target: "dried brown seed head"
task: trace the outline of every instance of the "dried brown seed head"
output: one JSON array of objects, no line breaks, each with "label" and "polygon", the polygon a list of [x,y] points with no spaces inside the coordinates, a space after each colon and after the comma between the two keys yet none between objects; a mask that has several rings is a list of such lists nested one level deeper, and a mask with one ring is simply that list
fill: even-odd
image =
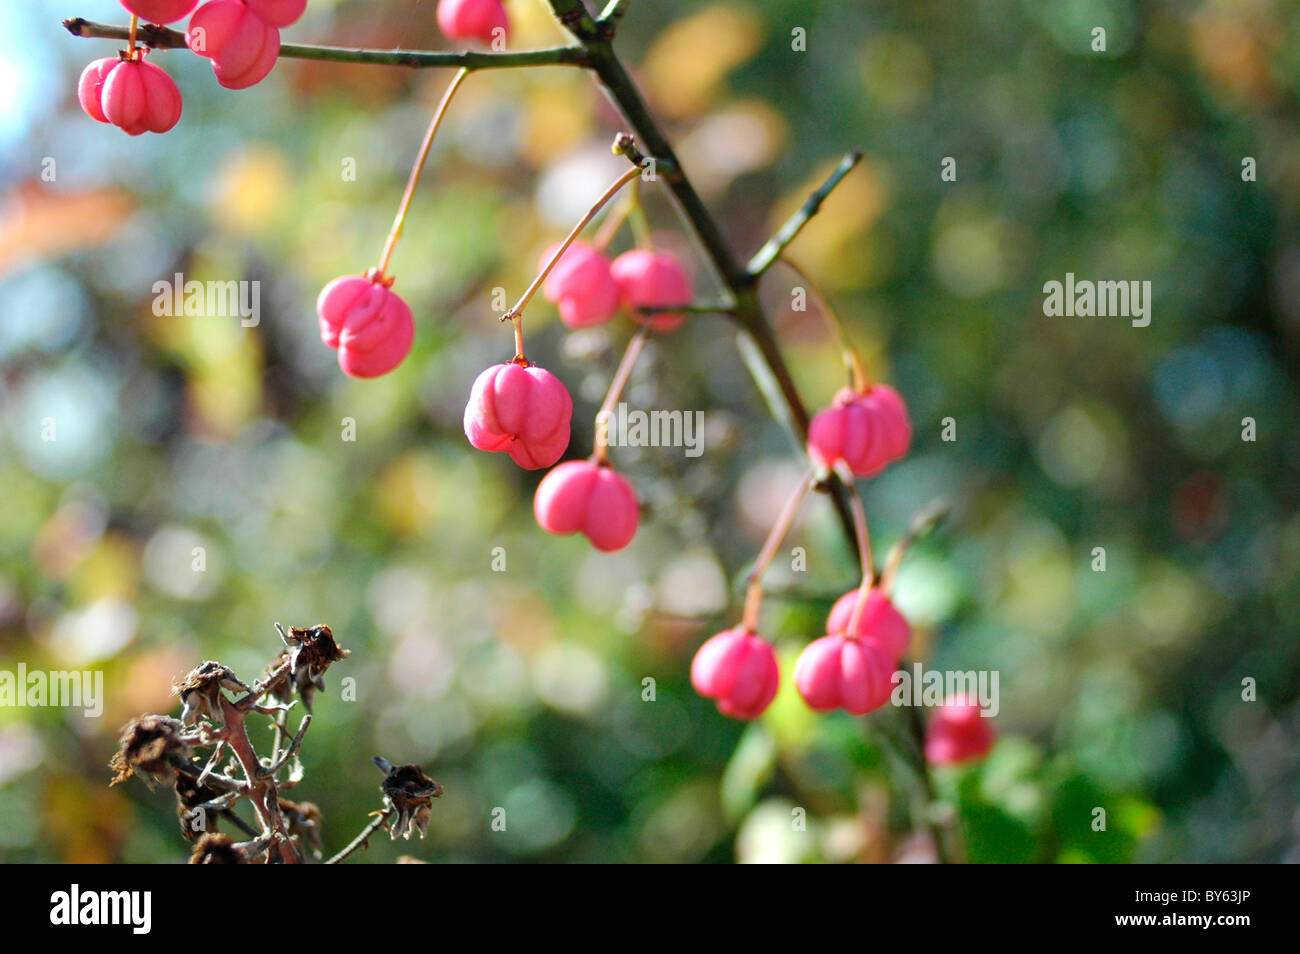
[{"label": "dried brown seed head", "polygon": [[148,782],[170,777],[175,770],[190,765],[190,747],[183,737],[183,724],[177,720],[163,715],[147,715],[131,721],[124,726],[119,738],[119,749],[112,758],[109,764],[116,774],[110,785],[114,785],[139,773]]},{"label": "dried brown seed head", "polygon": [[195,844],[189,860],[189,864],[239,864],[246,862],[230,836],[214,832],[210,832],[201,836]]}]

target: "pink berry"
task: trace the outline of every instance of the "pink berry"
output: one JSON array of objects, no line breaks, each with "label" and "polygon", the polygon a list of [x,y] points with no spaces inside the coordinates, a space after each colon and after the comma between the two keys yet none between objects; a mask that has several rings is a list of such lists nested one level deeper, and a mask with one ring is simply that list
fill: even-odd
[{"label": "pink berry", "polygon": [[137,59],[106,58],[94,61],[85,68],[78,82],[78,98],[86,113],[98,121],[116,125],[133,137],[147,131],[162,133],[174,127],[182,112],[182,102],[179,90],[166,72],[141,57]]},{"label": "pink berry", "polygon": [[200,0],[120,0],[122,6],[128,11],[149,22],[161,24],[169,23],[183,18],[191,13]]},{"label": "pink berry", "polygon": [[888,385],[877,384],[863,394],[846,387],[837,394],[831,407],[818,413],[809,426],[808,450],[815,463],[830,468],[842,461],[859,477],[869,477],[879,473],[890,463],[904,456],[909,448],[912,434],[906,406],[898,392]]},{"label": "pink berry", "polygon": [[754,719],[763,713],[775,697],[779,686],[779,669],[775,653],[769,643],[753,632],[742,628],[737,628],[718,633],[705,642],[696,653],[691,666],[692,685],[700,695],[715,700],[719,711],[730,717],[743,720]]},{"label": "pink berry", "polygon": [[477,39],[488,45],[494,40],[496,30],[509,31],[508,16],[501,0],[439,0],[436,16],[439,27],[447,38],[456,40],[467,39]]},{"label": "pink berry", "polygon": [[550,471],[538,486],[533,507],[540,526],[548,532],[559,535],[582,532],[597,549],[608,552],[622,549],[630,543],[636,532],[639,520],[639,505],[632,484],[610,466],[586,460],[567,461]]},{"label": "pink berry", "polygon": [[795,686],[810,707],[820,712],[843,708],[855,715],[865,714],[881,707],[888,701],[892,690],[892,678],[897,666],[897,660],[877,643],[841,635],[829,635],[814,641],[805,648],[796,663],[794,677]]},{"label": "pink berry", "polygon": [[518,465],[526,469],[537,469],[551,466],[563,455],[569,443],[572,402],[569,392],[558,378],[542,368],[511,363],[493,365],[483,371],[474,382],[464,414],[464,430],[471,444],[478,449],[493,452],[507,452]]},{"label": "pink berry", "polygon": [[357,275],[335,278],[323,288],[316,301],[322,341],[331,348],[337,349],[340,368],[348,375],[359,378],[372,378],[385,374],[397,367],[409,353],[414,339],[414,325],[411,311],[403,299],[379,281]]},{"label": "pink berry", "polygon": [[981,715],[981,706],[964,698],[955,698],[947,701],[933,713],[926,733],[925,754],[928,761],[933,764],[953,764],[983,757],[993,747],[994,733],[990,720]]},{"label": "pink berry", "polygon": [[[855,635],[864,641],[876,643],[896,660],[902,658],[906,651],[910,634],[909,625],[890,600],[879,589],[872,589],[868,594]],[[838,599],[830,611],[827,621],[827,633],[835,635],[847,635],[859,591],[856,587]]]},{"label": "pink berry", "polygon": [[266,23],[278,28],[286,27],[294,23],[301,17],[307,6],[307,0],[243,0],[250,10]]},{"label": "pink berry", "polygon": [[279,29],[260,18],[243,0],[210,0],[191,17],[186,33],[186,41],[192,52],[211,59],[215,76],[221,85],[230,89],[243,89],[260,82],[274,67],[280,48]]},{"label": "pink berry", "polygon": [[680,327],[686,316],[681,312],[657,312],[642,318],[635,313],[637,308],[689,305],[694,297],[692,282],[687,272],[676,256],[669,252],[633,249],[617,257],[611,265],[611,272],[619,288],[623,303],[638,320],[659,332],[668,332]]},{"label": "pink berry", "polygon": [[[559,314],[564,324],[572,329],[599,324],[611,318],[618,309],[620,298],[619,288],[611,273],[610,262],[604,254],[584,242],[575,241],[565,252],[548,275],[543,285],[543,293],[547,300],[557,303]],[[543,255],[539,264],[539,271],[548,262],[559,244],[550,247]]]}]

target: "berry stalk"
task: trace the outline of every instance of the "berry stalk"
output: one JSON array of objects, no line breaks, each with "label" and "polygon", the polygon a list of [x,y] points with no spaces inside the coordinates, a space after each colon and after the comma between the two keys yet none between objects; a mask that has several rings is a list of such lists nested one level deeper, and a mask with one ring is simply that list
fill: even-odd
[{"label": "berry stalk", "polygon": [[568,248],[600,209],[630,181],[641,174],[640,166],[633,166],[612,183],[580,219],[565,238],[556,248],[549,259],[517,302],[502,316],[501,321],[518,319],[524,308]]},{"label": "berry stalk", "polygon": [[841,478],[849,491],[850,505],[857,537],[859,560],[863,570],[861,582],[846,633],[854,634],[858,632],[861,618],[867,603],[867,598],[874,581],[874,563],[865,508],[854,478],[851,472],[841,472]]},{"label": "berry stalk", "polygon": [[431,120],[412,169],[396,216],[379,261],[378,274],[381,281],[386,279],[389,263],[396,244],[401,236],[406,218],[413,200],[414,194],[438,129],[453,97],[469,72],[468,68],[462,67],[457,72],[448,86]]},{"label": "berry stalk", "polygon": [[860,354],[850,337],[844,324],[826,296],[821,289],[801,267],[788,256],[782,255],[779,260],[792,270],[812,293],[820,313],[828,323],[840,341],[842,355],[851,386],[857,393],[864,393],[870,388],[871,380]]},{"label": "berry stalk", "polygon": [[594,450],[591,460],[597,464],[605,463],[608,459],[608,421],[629,377],[648,335],[648,328],[642,328],[630,340],[599,411],[596,416]]},{"label": "berry stalk", "polygon": [[790,528],[804,498],[813,485],[815,476],[810,473],[800,480],[798,485],[785,504],[770,532],[749,575],[741,627],[751,632],[756,632],[762,597],[761,579]]}]

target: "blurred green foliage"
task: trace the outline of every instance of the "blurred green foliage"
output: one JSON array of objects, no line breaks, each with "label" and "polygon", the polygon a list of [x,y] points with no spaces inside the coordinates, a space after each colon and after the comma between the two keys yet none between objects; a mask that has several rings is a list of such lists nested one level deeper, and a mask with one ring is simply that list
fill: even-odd
[{"label": "blurred green foliage", "polygon": [[[921,860],[919,785],[906,757],[906,712],[813,716],[787,684],[794,657],[854,575],[827,501],[814,496],[788,545],[807,548],[807,573],[776,561],[762,627],[783,651],[783,694],[757,725],[733,724],[690,690],[688,662],[700,641],[737,618],[739,581],[802,465],[741,365],[730,326],[709,316],[650,346],[626,394],[630,405],[706,411],[706,453],[620,447],[613,454],[649,505],[631,548],[609,557],[537,529],[530,507],[537,476],[467,447],[459,420],[471,380],[512,350],[491,295],[523,289],[539,257],[620,168],[606,146],[620,125],[588,75],[562,68],[472,75],[441,133],[392,268],[419,325],[413,355],[395,374],[367,383],[345,379],[318,338],[313,298],[328,279],[374,265],[444,73],[285,61],[257,88],[232,94],[187,52],[155,55],[182,87],[186,113],[171,134],[131,139],[82,115],[74,91],[81,65],[115,47],[65,35],[58,14],[124,22],[116,3],[85,0],[78,6],[2,5],[17,48],[0,133],[0,487],[0,668],[103,668],[108,698],[99,720],[66,710],[0,709],[0,860],[173,861],[184,856],[169,795],[107,783],[117,727],[140,711],[175,711],[169,683],[210,657],[253,679],[278,644],[271,625],[328,622],[353,656],[332,670],[304,748],[307,779],[293,794],[322,806],[329,850],[345,845],[380,799],[370,755],[422,763],[445,787],[423,844],[375,842],[365,859],[638,861]],[[1300,541],[1297,375],[1300,344],[1298,5],[1292,0],[1134,0],[632,3],[618,44],[737,250],[753,251],[849,147],[867,154],[790,252],[834,300],[877,375],[908,397],[917,434],[911,457],[863,487],[879,553],[934,496],[954,502],[954,518],[908,558],[897,591],[927,666],[1000,672],[999,744],[983,764],[934,773],[956,830],[955,853],[974,862],[1296,860]],[[576,398],[573,457],[590,451],[589,424],[632,326],[568,333],[541,302],[528,311],[529,355],[564,378]],[[437,49],[431,0],[313,3],[285,40]],[[809,406],[825,404],[842,380],[837,348],[817,316],[789,308],[796,276],[778,265],[762,288]],[[1153,322],[1043,317],[1041,286],[1066,275],[1153,282]],[[152,284],[180,272],[188,279],[260,281],[262,320],[154,317]],[[657,241],[691,254],[704,298],[711,282],[659,188],[643,192]],[[520,48],[562,39],[539,0],[507,0]],[[341,678],[355,678],[357,702],[343,701]],[[1106,28],[1106,52],[1091,49],[1093,27]]]}]

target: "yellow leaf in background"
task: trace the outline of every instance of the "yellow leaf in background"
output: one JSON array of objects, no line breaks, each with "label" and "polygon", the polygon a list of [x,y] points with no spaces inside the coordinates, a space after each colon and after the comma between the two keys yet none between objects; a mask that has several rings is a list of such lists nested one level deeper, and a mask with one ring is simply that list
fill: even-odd
[{"label": "yellow leaf in background", "polygon": [[519,50],[558,43],[570,39],[559,26],[549,6],[536,0],[506,0],[505,4],[509,20],[508,50]]},{"label": "yellow leaf in background", "polygon": [[528,90],[525,106],[525,129],[522,137],[521,150],[523,157],[535,167],[553,161],[555,156],[571,149],[573,144],[585,140],[592,131],[592,113],[586,89],[578,90],[572,82],[557,82],[552,84],[539,84]]},{"label": "yellow leaf in background", "polygon": [[214,224],[240,234],[257,234],[266,232],[285,206],[294,177],[287,161],[278,151],[262,146],[235,153],[222,162],[220,175],[213,186],[210,202],[210,213]]},{"label": "yellow leaf in background", "polygon": [[718,3],[670,26],[660,34],[645,56],[641,68],[652,100],[659,111],[673,118],[688,117],[702,112],[717,98],[724,78],[735,68],[755,55],[761,45],[761,32],[753,14],[743,7]]},{"label": "yellow leaf in background", "polygon": [[416,534],[429,525],[436,514],[439,481],[436,461],[431,455],[421,452],[410,452],[396,459],[383,471],[375,485],[373,497],[377,514],[383,523],[392,533],[403,536]]},{"label": "yellow leaf in background", "polygon": [[[242,344],[237,348],[216,354],[190,373],[189,387],[190,407],[197,419],[190,424],[192,429],[222,438],[234,437],[260,412],[262,401],[262,357],[260,339],[251,334],[245,334]],[[196,319],[216,324],[214,319]]]},{"label": "yellow leaf in background", "polygon": [[[842,180],[789,247],[790,257],[827,287],[850,287],[860,283],[854,275],[844,273],[851,266],[851,256],[842,255],[843,250],[875,224],[888,205],[888,192],[881,170],[867,157]],[[781,226],[825,180],[842,159],[836,157],[825,162],[815,173],[778,203],[769,219],[769,230],[774,231]]]},{"label": "yellow leaf in background", "polygon": [[111,532],[104,535],[73,574],[70,583],[71,594],[77,603],[89,604],[103,598],[114,597],[129,601],[134,599],[138,588],[140,564],[139,548],[135,542],[126,537]]}]

